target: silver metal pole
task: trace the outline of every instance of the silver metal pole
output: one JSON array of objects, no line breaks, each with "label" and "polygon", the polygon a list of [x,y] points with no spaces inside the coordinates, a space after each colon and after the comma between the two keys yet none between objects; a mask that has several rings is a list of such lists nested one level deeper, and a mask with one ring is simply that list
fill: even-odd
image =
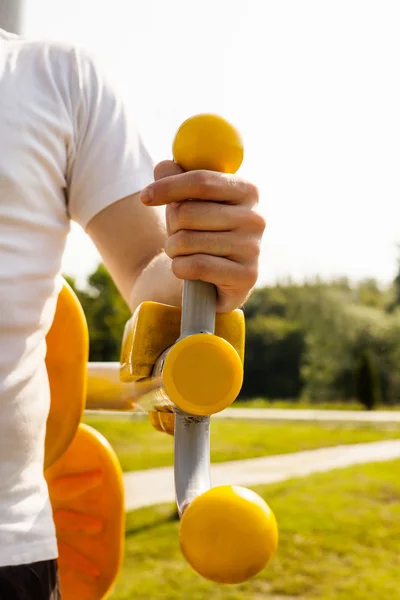
[{"label": "silver metal pole", "polygon": [[176,502],[179,514],[181,517],[189,504],[198,496],[211,488],[210,463],[210,417],[202,417],[183,414],[177,411],[175,417],[174,450],[175,448],[174,469]]},{"label": "silver metal pole", "polygon": [[[210,468],[210,417],[189,415],[176,410],[175,419],[174,446],[174,468],[176,503],[180,517],[192,501],[211,487]],[[200,281],[184,281],[182,299],[181,338],[196,333],[214,333],[215,327],[216,297],[216,287],[212,284]]]},{"label": "silver metal pole", "polygon": [[184,281],[183,287],[182,300],[181,333],[181,337],[195,333],[214,333],[215,329],[216,297],[216,287],[212,284],[201,281]]},{"label": "silver metal pole", "polygon": [[22,26],[22,15],[24,0],[0,0],[0,27],[5,30],[11,33],[20,34]]}]

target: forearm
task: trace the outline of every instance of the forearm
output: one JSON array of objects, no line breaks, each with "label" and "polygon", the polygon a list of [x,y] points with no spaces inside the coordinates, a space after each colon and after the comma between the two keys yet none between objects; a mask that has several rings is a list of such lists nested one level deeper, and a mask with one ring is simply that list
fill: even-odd
[{"label": "forearm", "polygon": [[182,286],[182,281],[175,277],[171,269],[171,260],[165,253],[161,253],[151,260],[149,264],[145,267],[137,278],[133,286],[129,302],[132,313],[143,301],[152,301],[175,306],[180,306],[181,302]]}]

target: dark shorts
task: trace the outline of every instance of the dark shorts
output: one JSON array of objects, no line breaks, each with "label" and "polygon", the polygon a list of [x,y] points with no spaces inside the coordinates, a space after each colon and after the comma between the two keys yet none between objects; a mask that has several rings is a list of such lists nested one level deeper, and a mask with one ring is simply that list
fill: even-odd
[{"label": "dark shorts", "polygon": [[57,562],[56,560],[52,560],[16,566],[0,567],[0,600],[61,600]]}]

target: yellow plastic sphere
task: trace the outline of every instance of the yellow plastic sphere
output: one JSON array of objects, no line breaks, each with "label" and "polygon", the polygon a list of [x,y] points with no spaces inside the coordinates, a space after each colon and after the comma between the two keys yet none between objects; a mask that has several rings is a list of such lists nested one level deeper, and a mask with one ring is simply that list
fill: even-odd
[{"label": "yellow plastic sphere", "polygon": [[278,545],[278,531],[275,516],[264,500],[254,492],[239,486],[222,486],[213,488],[196,498],[188,507],[183,515],[180,526],[180,540],[182,551],[187,561],[196,572],[207,579],[220,584],[236,584],[246,581],[260,572],[272,558]]},{"label": "yellow plastic sphere", "polygon": [[216,114],[198,114],[183,122],[176,134],[173,144],[173,158],[185,171],[196,170],[207,170],[234,174],[238,170],[243,160],[243,142],[237,129],[226,120]]}]

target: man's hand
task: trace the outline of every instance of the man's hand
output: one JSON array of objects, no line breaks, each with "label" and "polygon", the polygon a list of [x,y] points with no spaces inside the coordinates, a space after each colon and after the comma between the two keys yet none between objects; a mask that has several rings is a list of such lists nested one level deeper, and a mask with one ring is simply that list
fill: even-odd
[{"label": "man's hand", "polygon": [[257,212],[258,192],[256,187],[236,176],[207,171],[195,171],[185,172],[173,161],[162,161],[155,169],[155,182],[141,192],[141,201],[148,206],[157,206],[166,205],[167,240],[165,246],[165,252],[172,260],[172,271],[177,278],[193,280],[198,279],[216,284],[218,291],[217,308],[219,312],[228,312],[242,305],[257,281],[260,246],[266,220]]},{"label": "man's hand", "polygon": [[[184,172],[175,162],[164,161],[155,168],[155,181],[142,192],[122,199],[105,208],[91,220],[86,230],[96,245],[116,284],[133,311],[145,299],[180,306],[183,279],[201,279],[215,284],[218,289],[217,312],[230,312],[243,304],[257,280],[260,244],[265,225],[264,218],[257,213],[258,192],[255,187],[236,176],[207,171]],[[166,227],[161,216],[159,207],[166,204]]]}]

